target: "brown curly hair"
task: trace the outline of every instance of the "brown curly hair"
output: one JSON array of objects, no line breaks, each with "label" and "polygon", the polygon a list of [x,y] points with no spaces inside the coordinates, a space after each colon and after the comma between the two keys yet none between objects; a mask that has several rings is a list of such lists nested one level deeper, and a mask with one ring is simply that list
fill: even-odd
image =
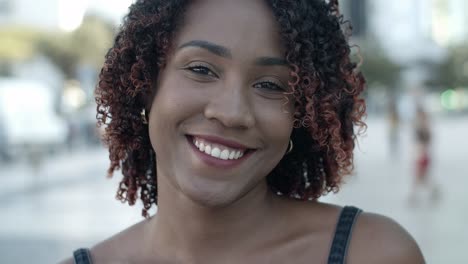
[{"label": "brown curly hair", "polygon": [[[349,36],[341,26],[348,24],[338,12],[338,0],[266,0],[278,22],[286,50],[285,58],[291,66],[291,94],[295,100],[294,127],[291,139],[295,143],[293,151],[284,157],[267,177],[268,186],[276,193],[304,200],[316,199],[326,193],[337,190],[343,176],[351,173],[353,169],[353,151],[357,133],[354,126],[365,128],[362,118],[365,114],[365,102],[360,96],[365,86],[365,80],[358,70],[358,65],[350,59],[351,48],[347,41]],[[96,90],[97,113],[98,125],[105,125],[104,143],[108,146],[111,164],[108,170],[109,178],[118,169],[122,170],[123,178],[120,183],[117,194],[118,199],[133,205],[139,197],[143,203],[143,217],[149,217],[148,211],[153,204],[157,204],[157,182],[155,154],[150,144],[147,124],[143,123],[140,115],[141,109],[149,109],[154,95],[155,84],[159,73],[165,66],[167,54],[173,37],[183,22],[183,14],[191,1],[183,0],[137,0],[131,7],[115,39],[114,45],[107,53]]]}]

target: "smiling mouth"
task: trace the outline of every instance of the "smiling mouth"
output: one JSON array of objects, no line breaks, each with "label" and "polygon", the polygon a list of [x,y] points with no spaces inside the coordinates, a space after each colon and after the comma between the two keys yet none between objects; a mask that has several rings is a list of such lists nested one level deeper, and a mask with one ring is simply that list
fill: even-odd
[{"label": "smiling mouth", "polygon": [[239,145],[233,146],[228,146],[219,142],[214,142],[202,137],[187,135],[187,139],[192,145],[196,151],[200,153],[215,159],[221,162],[233,162],[241,160],[256,150],[243,147]]}]

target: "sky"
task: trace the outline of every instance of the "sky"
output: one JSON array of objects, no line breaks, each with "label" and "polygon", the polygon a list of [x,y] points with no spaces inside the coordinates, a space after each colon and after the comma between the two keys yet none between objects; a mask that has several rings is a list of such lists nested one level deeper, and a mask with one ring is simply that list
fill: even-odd
[{"label": "sky", "polygon": [[127,13],[128,7],[132,4],[133,0],[88,0],[88,11],[97,13],[109,19],[110,19],[116,23],[120,23],[121,18]]},{"label": "sky", "polygon": [[72,0],[74,1],[66,0],[58,0],[59,6],[59,26],[62,30],[69,31],[75,30],[81,23],[84,15],[87,12],[101,16],[117,25],[121,23],[122,18],[128,11],[128,7],[132,4],[133,0]]}]

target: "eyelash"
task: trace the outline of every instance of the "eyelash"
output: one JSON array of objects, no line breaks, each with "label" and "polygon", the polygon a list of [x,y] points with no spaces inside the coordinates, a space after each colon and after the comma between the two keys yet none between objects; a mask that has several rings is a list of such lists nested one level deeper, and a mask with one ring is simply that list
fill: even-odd
[{"label": "eyelash", "polygon": [[202,65],[197,65],[193,66],[187,67],[187,69],[196,74],[201,75],[211,76],[218,77],[214,72],[207,67]]},{"label": "eyelash", "polygon": [[[188,67],[187,68],[188,70],[196,74],[200,75],[209,76],[213,76],[217,78],[218,78],[217,74],[216,74],[211,70],[207,67],[202,65],[196,65]],[[270,81],[264,81],[254,85],[255,88],[268,89],[268,90],[277,91],[284,91],[284,88],[280,85],[274,82]],[[260,87],[257,86],[260,84],[267,84],[270,88]],[[271,86],[273,86],[273,90],[272,88],[271,90]]]},{"label": "eyelash", "polygon": [[259,88],[266,89],[274,91],[284,91],[284,87],[283,89],[282,86],[274,82],[270,81],[265,81],[258,83],[253,86],[255,87],[260,84],[266,84],[271,87],[271,86],[275,87],[273,88],[274,89],[261,87]]}]

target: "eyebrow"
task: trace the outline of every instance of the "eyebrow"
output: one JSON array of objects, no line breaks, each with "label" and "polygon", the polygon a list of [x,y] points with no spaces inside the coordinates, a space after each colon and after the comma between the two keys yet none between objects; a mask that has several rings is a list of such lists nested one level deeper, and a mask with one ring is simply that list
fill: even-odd
[{"label": "eyebrow", "polygon": [[193,40],[181,45],[178,49],[179,50],[186,47],[197,47],[205,49],[216,55],[227,58],[232,58],[232,55],[230,51],[225,47],[212,43],[206,41],[198,40]]},{"label": "eyebrow", "polygon": [[[196,47],[204,49],[214,54],[225,58],[232,59],[232,54],[229,49],[223,46],[212,43],[207,41],[199,40],[193,40],[178,46],[178,50],[188,47]],[[255,64],[261,66],[289,66],[289,63],[284,59],[276,57],[260,57],[255,60]]]},{"label": "eyebrow", "polygon": [[255,60],[255,64],[261,66],[287,66],[289,65],[287,61],[285,59],[274,57],[260,57]]}]

